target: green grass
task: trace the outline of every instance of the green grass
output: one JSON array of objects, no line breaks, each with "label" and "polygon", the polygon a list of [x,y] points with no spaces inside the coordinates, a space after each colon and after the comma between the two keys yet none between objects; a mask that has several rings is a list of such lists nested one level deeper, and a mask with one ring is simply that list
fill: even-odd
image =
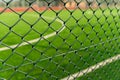
[{"label": "green grass", "polygon": [[[0,78],[2,78],[14,80],[20,80],[24,79],[31,80],[34,78],[42,80],[49,80],[60,79],[77,72],[106,59],[119,53],[120,52],[119,47],[119,42],[120,26],[119,28],[120,23],[119,16],[116,9],[113,9],[111,12],[109,9],[101,10],[99,9],[95,11],[96,12],[89,10],[84,11],[78,10],[72,11],[70,12],[66,10],[61,11],[58,15],[57,17],[65,22],[65,27],[66,27],[63,31],[56,35],[52,37],[45,40],[42,40],[31,45],[27,45],[20,47],[18,47],[12,50],[1,51],[0,54]],[[39,18],[39,14],[34,12],[28,12],[21,16],[20,18],[18,14],[12,13],[4,13],[0,15],[0,35],[1,43],[0,47],[4,47],[3,43],[9,45],[13,45],[19,43],[23,41],[23,39],[27,41],[35,39],[41,37],[41,33],[43,36],[53,32],[61,27],[61,23],[60,23],[56,21],[52,21],[55,19],[48,19],[42,20],[44,19]],[[110,78],[112,80],[116,79],[120,79],[119,75],[119,71],[116,71],[120,69],[116,68],[117,65],[118,68],[118,61],[116,65],[113,63],[108,65],[95,71],[96,72],[89,73],[88,75],[78,78],[78,80],[82,80],[80,79],[86,80],[90,79],[94,80],[98,79],[107,80]],[[54,18],[56,17],[56,14],[52,11],[47,11],[41,16],[44,16]],[[112,71],[110,73],[109,71],[107,67],[107,66],[111,66]],[[112,72],[116,74],[116,77],[112,79]],[[106,72],[106,75],[103,75],[104,71]],[[39,21],[36,23],[37,19]],[[3,24],[8,24],[6,25]]]},{"label": "green grass", "polygon": [[92,72],[93,73],[88,74],[77,79],[75,80],[89,80],[87,79],[92,80],[99,80],[103,79],[108,80],[106,79],[113,80],[119,80],[120,79],[119,74],[120,70],[119,69],[120,65],[119,64],[120,61],[115,61],[117,62],[114,62],[108,65],[104,66],[104,67]]},{"label": "green grass", "polygon": [[[4,13],[0,15],[0,22],[1,20],[0,27],[1,29],[0,34],[3,34],[1,35],[0,35],[0,39],[3,39],[2,42],[3,40],[3,43],[10,45],[16,44],[21,42],[21,38],[22,38],[27,41],[30,40],[41,37],[41,35],[43,36],[48,34],[54,32],[54,30],[58,30],[61,26],[61,23],[57,21],[55,21],[51,24],[50,25],[51,19],[45,18],[45,20],[41,19],[38,14],[28,12],[24,14],[23,13],[22,17],[18,17],[20,16],[14,13]],[[48,27],[48,25],[49,23],[51,28]],[[54,25],[59,24],[56,26]],[[4,25],[5,24],[7,25]]]}]

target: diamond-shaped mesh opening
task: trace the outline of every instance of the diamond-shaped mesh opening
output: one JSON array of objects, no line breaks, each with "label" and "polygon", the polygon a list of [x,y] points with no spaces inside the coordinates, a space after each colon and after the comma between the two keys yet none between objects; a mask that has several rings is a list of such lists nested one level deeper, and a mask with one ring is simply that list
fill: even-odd
[{"label": "diamond-shaped mesh opening", "polygon": [[[11,32],[7,35],[6,36],[2,41],[2,43],[6,44],[7,45],[11,45],[16,44],[21,42],[21,37],[20,36],[15,34]],[[9,39],[11,40],[8,40]]]},{"label": "diamond-shaped mesh opening", "polygon": [[[11,26],[11,27],[18,22],[19,18],[19,16],[17,14],[13,13],[4,13],[0,15],[0,21],[6,25]],[[14,18],[13,19],[13,17],[14,17]],[[6,19],[7,18],[9,19]]]},{"label": "diamond-shaped mesh opening", "polygon": [[1,0],[0,3],[0,80],[60,80],[90,80],[119,80],[120,78],[119,73],[120,45],[119,46],[120,40],[120,1],[118,0]]}]

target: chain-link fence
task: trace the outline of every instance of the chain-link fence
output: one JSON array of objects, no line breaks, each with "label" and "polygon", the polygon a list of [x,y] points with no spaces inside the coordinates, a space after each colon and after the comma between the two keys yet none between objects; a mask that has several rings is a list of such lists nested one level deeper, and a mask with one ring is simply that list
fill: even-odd
[{"label": "chain-link fence", "polygon": [[0,0],[0,80],[60,80],[101,80],[120,80],[120,71],[119,67],[120,67],[119,61],[120,57],[120,17],[120,0]]}]

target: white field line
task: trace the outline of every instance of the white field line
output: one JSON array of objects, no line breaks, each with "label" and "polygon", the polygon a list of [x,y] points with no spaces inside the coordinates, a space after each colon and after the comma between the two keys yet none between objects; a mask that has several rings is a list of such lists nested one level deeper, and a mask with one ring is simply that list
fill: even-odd
[{"label": "white field line", "polygon": [[[46,39],[56,35],[56,32],[52,32],[54,33],[51,33],[42,37],[28,41],[20,43],[22,44],[17,44],[6,47],[4,47],[0,48],[0,51],[3,51],[16,48],[17,47],[19,47],[31,44],[37,42],[37,41]],[[63,25],[56,31],[60,31],[58,33],[62,32],[65,28],[64,23],[62,20],[58,19],[55,20]],[[54,19],[49,17],[48,17],[44,17],[48,19]]]},{"label": "white field line", "polygon": [[116,61],[120,59],[120,54],[118,55],[117,55],[113,57],[107,59],[92,66],[88,67],[88,68],[76,73],[70,75],[60,80],[73,80],[80,77],[85,75],[98,69],[101,68],[106,65]]}]

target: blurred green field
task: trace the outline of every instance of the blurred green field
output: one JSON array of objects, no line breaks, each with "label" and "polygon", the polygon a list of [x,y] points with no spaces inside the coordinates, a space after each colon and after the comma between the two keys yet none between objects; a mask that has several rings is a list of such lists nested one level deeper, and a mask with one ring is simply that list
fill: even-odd
[{"label": "blurred green field", "polygon": [[[107,9],[101,10],[99,9],[95,11],[89,10],[82,11],[80,10],[76,10],[72,11],[63,10],[57,14],[53,11],[49,10],[43,13],[41,12],[38,13],[34,12],[26,12],[25,14],[19,13],[6,13],[0,14],[0,42],[0,48],[5,47],[5,45],[12,45],[22,43],[22,42],[32,40],[49,34],[63,27],[62,24],[54,19],[56,18],[63,21],[65,24],[65,29],[59,33],[52,37],[48,38],[44,40],[40,40],[37,42],[27,45],[4,51],[0,51],[0,78],[15,80],[21,80],[25,79],[30,80],[36,79],[45,80],[49,80],[60,79],[89,67],[90,66],[95,64],[108,58],[116,55],[120,52],[119,48],[120,46],[119,41],[120,41],[119,37],[120,31],[120,18],[119,13],[117,9]],[[99,77],[101,78],[99,79],[105,80],[112,79],[110,80],[120,79],[119,75],[119,71],[116,70],[116,65],[114,63],[107,65],[108,66],[112,66],[110,69],[116,73],[116,77],[112,77],[113,74],[111,74],[106,66],[105,67],[99,69],[95,72],[89,73],[86,78],[86,75],[79,78],[78,80],[86,80],[90,79],[95,80]],[[106,72],[106,75],[103,75],[104,71]],[[45,17],[49,17],[50,18],[45,18]],[[38,15],[42,15],[41,17]]]}]

